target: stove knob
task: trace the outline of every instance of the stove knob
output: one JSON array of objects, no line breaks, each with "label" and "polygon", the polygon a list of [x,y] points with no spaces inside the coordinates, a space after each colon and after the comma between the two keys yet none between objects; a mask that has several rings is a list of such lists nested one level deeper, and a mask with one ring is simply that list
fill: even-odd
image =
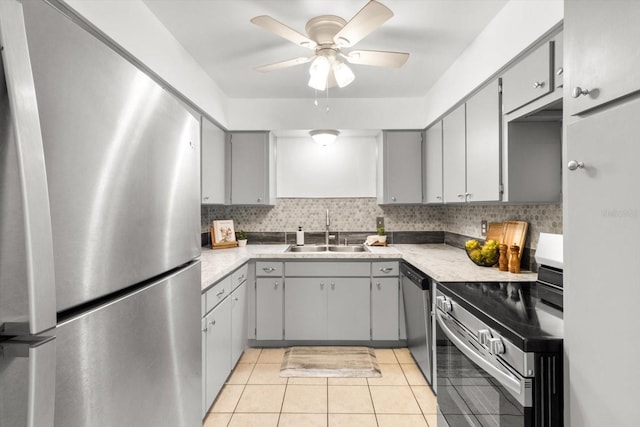
[{"label": "stove knob", "polygon": [[447,300],[446,299],[446,298],[442,296],[438,296],[436,300],[436,307],[443,311],[443,312],[448,313],[452,311],[452,306],[451,301]]},{"label": "stove knob", "polygon": [[488,340],[489,344],[489,352],[495,355],[504,354],[505,352],[505,348],[503,343],[501,339],[499,338],[491,338]]},{"label": "stove knob", "polygon": [[482,345],[487,346],[490,338],[491,338],[491,334],[489,330],[487,329],[483,329],[478,331],[478,336],[479,340]]}]

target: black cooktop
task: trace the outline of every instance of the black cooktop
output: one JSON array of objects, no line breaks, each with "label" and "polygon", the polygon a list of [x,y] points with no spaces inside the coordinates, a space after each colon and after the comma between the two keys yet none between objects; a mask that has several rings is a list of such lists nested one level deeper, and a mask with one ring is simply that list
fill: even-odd
[{"label": "black cooktop", "polygon": [[563,326],[562,312],[556,308],[541,301],[538,296],[536,282],[450,282],[437,284],[437,288],[447,295],[455,300],[492,328],[526,352],[537,352],[558,351],[562,348]]}]

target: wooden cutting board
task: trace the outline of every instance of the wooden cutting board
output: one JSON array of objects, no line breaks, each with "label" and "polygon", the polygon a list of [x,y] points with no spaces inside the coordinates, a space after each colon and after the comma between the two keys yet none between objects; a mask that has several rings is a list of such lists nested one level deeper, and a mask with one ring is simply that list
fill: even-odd
[{"label": "wooden cutting board", "polygon": [[485,240],[495,240],[501,243],[503,227],[503,222],[489,222],[487,226],[487,230]]},{"label": "wooden cutting board", "polygon": [[528,223],[524,221],[504,221],[502,231],[502,236],[500,242],[505,244],[509,246],[516,244],[520,249],[521,254],[525,244],[526,236],[528,228]]}]

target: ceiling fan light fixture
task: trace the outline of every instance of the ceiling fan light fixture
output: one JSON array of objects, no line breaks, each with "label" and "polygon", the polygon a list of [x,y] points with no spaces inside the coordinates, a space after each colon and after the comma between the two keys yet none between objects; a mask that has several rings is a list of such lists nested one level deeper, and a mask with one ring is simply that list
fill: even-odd
[{"label": "ceiling fan light fixture", "polygon": [[351,69],[345,64],[341,62],[336,61],[333,66],[333,70],[336,82],[340,88],[346,87],[355,80],[355,76]]},{"label": "ceiling fan light fixture", "polygon": [[322,146],[326,146],[331,144],[335,142],[340,133],[338,130],[328,129],[320,129],[316,130],[313,130],[309,132],[312,139],[318,144]]},{"label": "ceiling fan light fixture", "polygon": [[311,87],[317,90],[325,91],[327,84],[327,79],[331,66],[327,57],[323,56],[318,56],[312,63],[309,69],[310,78],[308,84]]}]

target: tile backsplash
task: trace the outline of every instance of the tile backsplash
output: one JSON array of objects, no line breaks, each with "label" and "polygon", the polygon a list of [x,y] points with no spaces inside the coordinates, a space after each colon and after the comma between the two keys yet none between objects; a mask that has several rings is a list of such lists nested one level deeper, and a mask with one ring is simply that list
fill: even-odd
[{"label": "tile backsplash", "polygon": [[207,231],[212,221],[218,219],[234,219],[236,230],[242,229],[249,232],[294,232],[300,225],[307,232],[321,232],[325,230],[325,211],[329,209],[332,232],[346,231],[355,232],[373,232],[376,228],[376,217],[383,216],[385,220],[385,229],[390,232],[405,231],[444,231],[468,236],[481,237],[480,222],[483,218],[490,222],[499,222],[507,220],[521,220],[529,222],[529,233],[526,246],[536,249],[539,232],[562,233],[562,204],[526,205],[499,205],[395,206],[378,206],[375,198],[333,198],[321,199],[279,198],[274,206],[225,206],[205,205],[201,206],[201,217],[202,231]]}]

